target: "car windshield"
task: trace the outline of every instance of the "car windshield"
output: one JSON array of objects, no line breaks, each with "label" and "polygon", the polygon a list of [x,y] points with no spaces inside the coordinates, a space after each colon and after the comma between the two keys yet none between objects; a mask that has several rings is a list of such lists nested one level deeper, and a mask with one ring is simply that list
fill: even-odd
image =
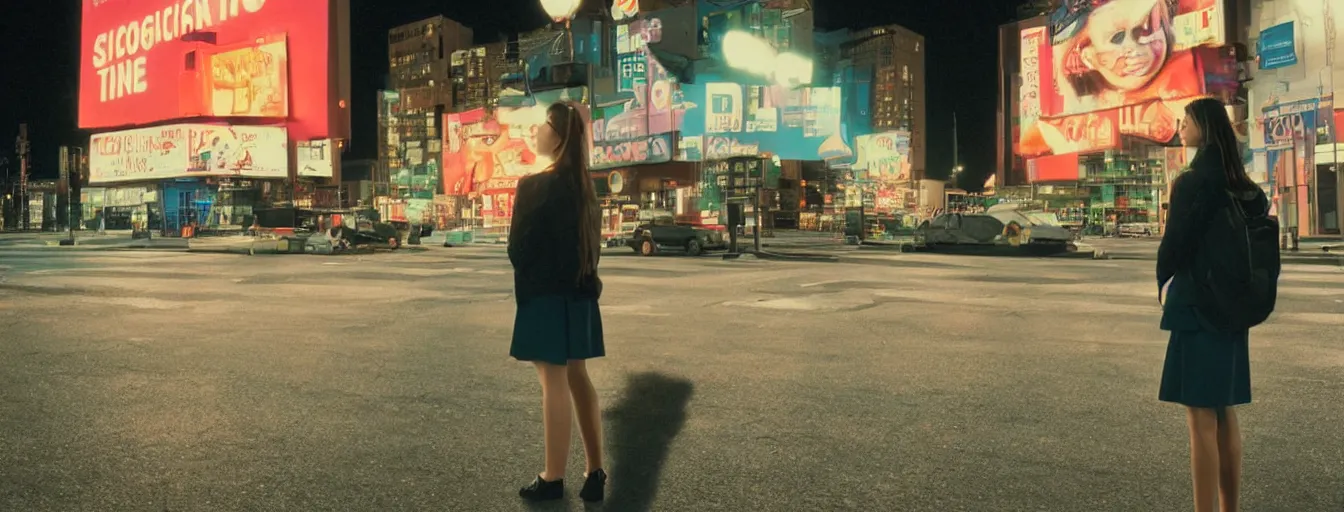
[{"label": "car windshield", "polygon": [[999,220],[1005,225],[1014,222],[1024,226],[1032,226],[1042,224],[1016,210],[1005,210],[989,212],[989,215]]},{"label": "car windshield", "polygon": [[1033,212],[1027,215],[1036,225],[1042,225],[1059,226],[1061,224],[1056,214],[1047,212]]}]

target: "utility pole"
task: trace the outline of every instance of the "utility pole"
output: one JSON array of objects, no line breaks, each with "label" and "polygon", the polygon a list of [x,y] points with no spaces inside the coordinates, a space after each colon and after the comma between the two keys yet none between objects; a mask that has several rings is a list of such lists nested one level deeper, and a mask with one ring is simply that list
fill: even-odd
[{"label": "utility pole", "polygon": [[23,231],[30,229],[28,191],[28,157],[30,146],[28,135],[27,124],[20,124],[20,131],[16,145],[16,149],[19,159],[19,176],[18,207],[17,211]]}]

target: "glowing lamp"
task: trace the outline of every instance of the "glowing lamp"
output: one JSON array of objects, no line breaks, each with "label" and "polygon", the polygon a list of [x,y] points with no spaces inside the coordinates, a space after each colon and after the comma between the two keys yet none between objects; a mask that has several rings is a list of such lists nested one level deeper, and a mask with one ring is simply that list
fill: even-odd
[{"label": "glowing lamp", "polygon": [[776,56],[776,51],[769,43],[746,32],[734,30],[726,33],[723,37],[722,43],[725,62],[730,67],[765,76],[771,75],[774,71]]},{"label": "glowing lamp", "polygon": [[565,21],[571,19],[577,11],[582,0],[540,0],[543,9],[554,21],[559,22]]},{"label": "glowing lamp", "polygon": [[782,53],[776,57],[774,73],[775,79],[780,85],[788,86],[807,85],[811,83],[813,72],[813,61],[795,53]]}]

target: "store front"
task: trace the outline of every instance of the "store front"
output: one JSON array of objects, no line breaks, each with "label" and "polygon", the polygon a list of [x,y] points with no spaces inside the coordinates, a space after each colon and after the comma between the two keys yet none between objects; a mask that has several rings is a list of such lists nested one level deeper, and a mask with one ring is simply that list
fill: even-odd
[{"label": "store front", "polygon": [[687,162],[668,162],[594,171],[591,174],[601,210],[602,227],[605,238],[615,238],[633,231],[638,224],[640,212],[658,210],[668,212],[680,221],[696,223],[701,222],[701,213],[696,203],[696,174],[699,164]]}]

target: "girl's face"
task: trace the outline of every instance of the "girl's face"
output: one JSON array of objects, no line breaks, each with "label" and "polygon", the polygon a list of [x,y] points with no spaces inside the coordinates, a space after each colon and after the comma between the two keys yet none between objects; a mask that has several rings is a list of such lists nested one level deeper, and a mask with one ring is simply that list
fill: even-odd
[{"label": "girl's face", "polygon": [[1187,113],[1180,125],[1180,136],[1182,144],[1187,147],[1200,147],[1203,143],[1203,134],[1201,129],[1192,116]]},{"label": "girl's face", "polygon": [[556,131],[553,125],[553,121],[549,120],[547,122],[539,126],[536,132],[536,147],[539,154],[547,155],[553,157],[558,157],[561,141],[561,137]]}]

